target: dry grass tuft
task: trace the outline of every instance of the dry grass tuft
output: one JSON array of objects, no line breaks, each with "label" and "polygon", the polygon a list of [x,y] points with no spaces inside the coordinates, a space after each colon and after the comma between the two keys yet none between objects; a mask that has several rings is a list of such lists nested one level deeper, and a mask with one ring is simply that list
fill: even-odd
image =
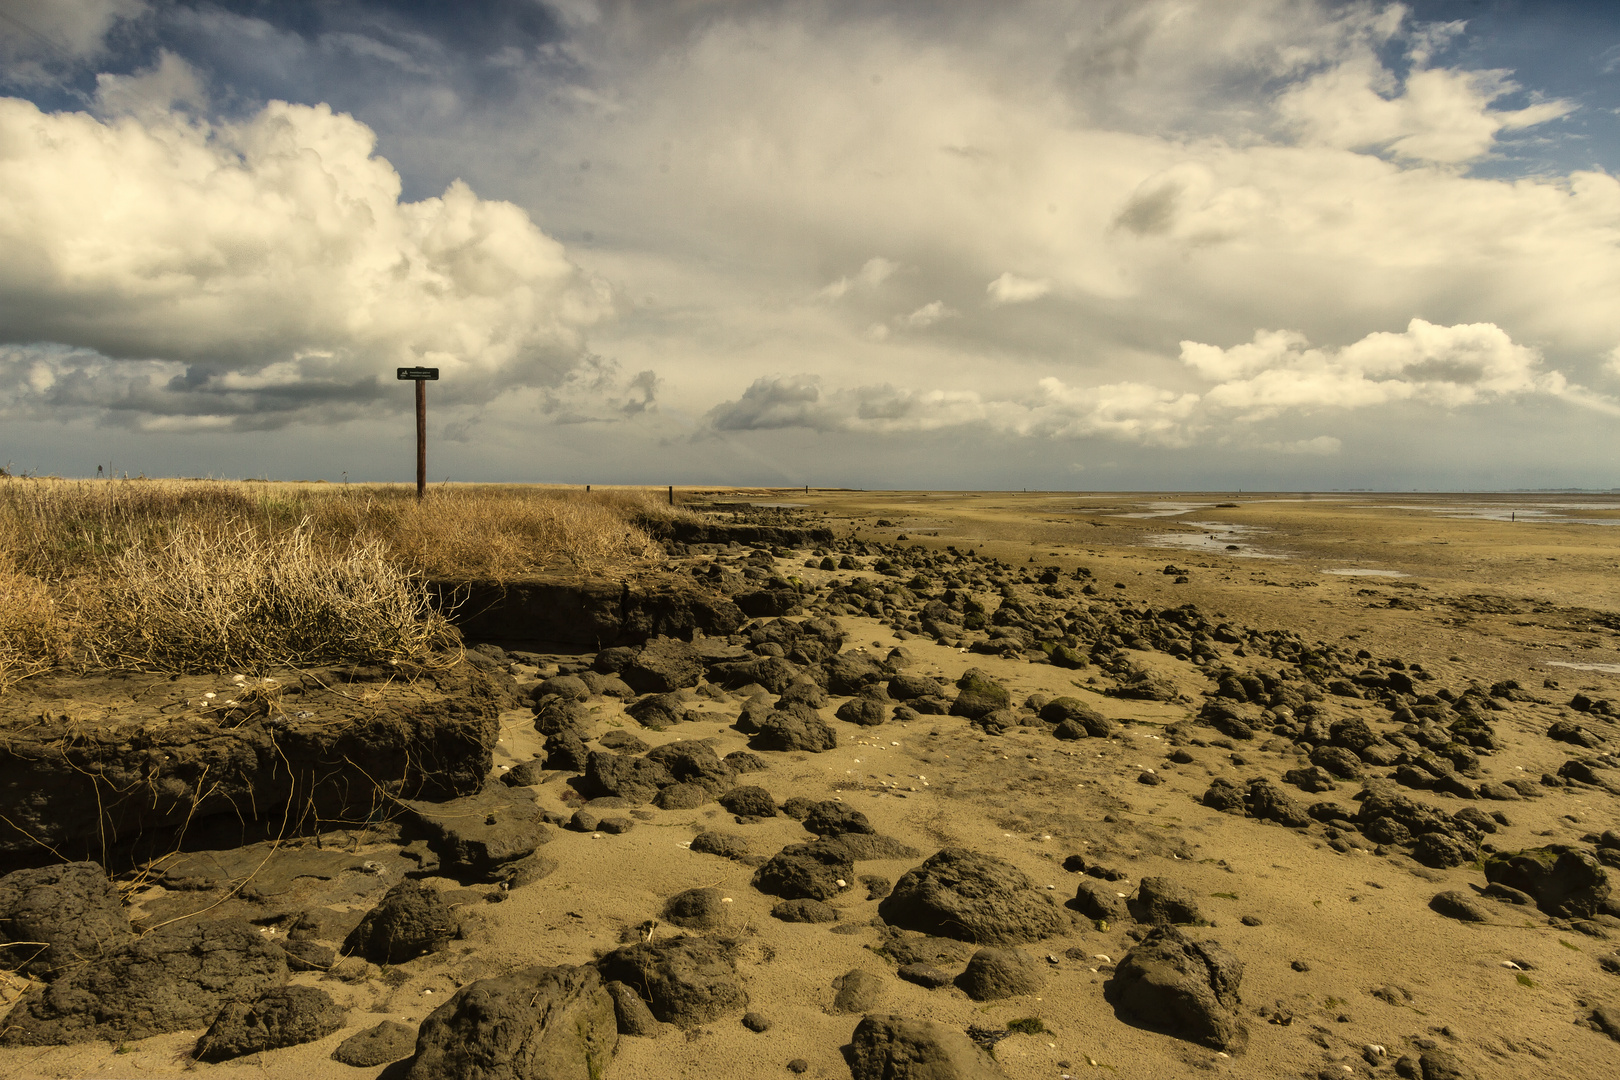
[{"label": "dry grass tuft", "polygon": [[68,627],[45,584],[4,564],[4,556],[0,554],[0,693],[23,679],[50,669],[66,657],[69,645]]},{"label": "dry grass tuft", "polygon": [[0,482],[0,549],[10,554],[19,568],[39,578],[54,580],[103,570],[124,552],[145,542],[162,541],[184,523],[250,522],[265,518],[263,502],[251,485],[208,481],[61,481],[14,478]]},{"label": "dry grass tuft", "polygon": [[140,545],[122,554],[102,586],[99,616],[91,646],[103,662],[123,667],[184,672],[258,671],[344,662],[426,661],[434,651],[455,646],[456,636],[441,612],[432,609],[424,583],[386,558],[380,543],[372,542],[335,554],[319,549],[303,527],[268,539],[248,530],[222,534],[182,527],[162,548]]}]

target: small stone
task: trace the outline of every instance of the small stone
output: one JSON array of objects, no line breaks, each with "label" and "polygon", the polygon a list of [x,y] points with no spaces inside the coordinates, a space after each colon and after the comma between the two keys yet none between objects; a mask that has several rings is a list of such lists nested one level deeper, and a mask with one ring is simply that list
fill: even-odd
[{"label": "small stone", "polygon": [[1327,792],[1335,789],[1334,776],[1321,766],[1313,766],[1308,769],[1290,769],[1284,775],[1285,781],[1308,792],[1315,793]]},{"label": "small stone", "polygon": [[1616,1041],[1620,1041],[1620,1010],[1601,1005],[1594,1008],[1589,1017],[1587,1023],[1593,1030],[1602,1032]]},{"label": "small stone", "polygon": [[500,780],[504,785],[511,787],[532,786],[540,783],[544,777],[543,769],[539,762],[531,760],[519,764],[501,774]]},{"label": "small stone", "polygon": [[[959,1028],[928,1020],[913,1020],[895,1015],[868,1014],[857,1026],[844,1053],[852,1080],[979,1080],[1004,1080],[1005,1074],[985,1049],[975,1028],[965,1033]],[[990,1042],[1003,1035],[1007,1032],[992,1032]]]},{"label": "small stone", "polygon": [[927,963],[917,962],[903,965],[897,970],[898,977],[930,990],[937,989],[950,985],[954,978],[947,972]]},{"label": "small stone", "polygon": [[824,901],[837,896],[842,888],[836,882],[845,881],[854,876],[853,862],[847,849],[831,841],[817,839],[814,843],[790,845],[767,861],[753,877],[753,886],[761,891],[787,899],[809,898]]},{"label": "small stone", "polygon": [[638,1037],[655,1037],[660,1029],[658,1020],[654,1017],[646,1003],[634,989],[623,982],[613,981],[605,984],[605,988],[613,999],[617,1029],[620,1034]]},{"label": "small stone", "polygon": [[251,1001],[232,1001],[221,1010],[208,1030],[197,1043],[194,1058],[209,1063],[218,1063],[251,1054],[315,1041],[340,1030],[348,1011],[336,1003],[324,989],[302,986],[286,986],[270,990]]},{"label": "small stone", "polygon": [[696,783],[678,782],[662,788],[652,800],[654,805],[663,810],[673,810],[696,809],[713,800],[712,794],[705,786]]},{"label": "small stone", "polygon": [[1195,924],[1205,922],[1194,896],[1188,889],[1164,877],[1148,876],[1139,882],[1138,895],[1131,911],[1144,923],[1168,923]]},{"label": "small stone", "polygon": [[644,754],[650,749],[649,745],[630,731],[623,729],[615,729],[608,732],[596,741],[605,748],[628,754]]},{"label": "small stone", "polygon": [[1125,903],[1117,894],[1118,890],[1094,880],[1085,880],[1078,885],[1074,902],[1077,910],[1086,917],[1097,920],[1117,920],[1125,914]]},{"label": "small stone", "polygon": [[880,875],[861,875],[858,879],[862,885],[867,886],[867,900],[879,900],[889,895],[892,890],[892,882],[887,878]]},{"label": "small stone", "polygon": [[771,1023],[764,1015],[756,1011],[748,1011],[742,1018],[742,1024],[751,1031],[758,1033],[762,1033],[770,1029]]},{"label": "small stone", "polygon": [[757,818],[773,817],[777,815],[776,803],[768,791],[758,786],[740,786],[721,795],[718,801],[727,811],[739,816]]},{"label": "small stone", "polygon": [[689,850],[693,852],[711,854],[738,861],[748,857],[747,843],[740,837],[711,831],[700,834],[691,841]]},{"label": "small stone", "polygon": [[455,919],[449,907],[436,890],[412,880],[406,880],[390,889],[377,906],[368,911],[345,941],[345,952],[355,953],[375,963],[397,965],[443,947],[455,930]]},{"label": "small stone", "polygon": [[1311,971],[1310,965],[1307,962],[1300,960],[1296,960],[1291,962],[1290,966],[1293,971],[1302,973]]},{"label": "small stone", "polygon": [[837,992],[832,1005],[832,1010],[837,1013],[852,1014],[863,1014],[873,1011],[882,1000],[885,981],[882,977],[861,969],[853,969],[837,980]]},{"label": "small stone", "polygon": [[1015,996],[1032,994],[1040,990],[1047,978],[1044,968],[1025,952],[1012,948],[984,948],[975,953],[970,960],[966,969],[956,981],[958,986],[971,998],[977,1001],[997,1000]]},{"label": "small stone", "polygon": [[837,909],[821,901],[807,898],[799,898],[781,902],[773,907],[771,913],[773,917],[785,922],[802,923],[825,923],[834,922],[839,919],[839,913]]},{"label": "small stone", "polygon": [[640,993],[657,1019],[691,1029],[734,1011],[738,1014],[747,1011],[748,996],[736,972],[734,957],[723,943],[708,937],[662,937],[653,942],[641,942],[619,948],[596,962],[605,980],[624,982]]},{"label": "small stone", "polygon": [[531,966],[494,978],[477,979],[464,985],[423,1020],[418,1033],[417,1052],[404,1075],[412,1080],[449,1080],[466,1077],[566,1076],[580,1077],[599,1072],[620,1043],[615,1005],[596,968],[588,966]]},{"label": "small stone", "polygon": [[1239,989],[1244,965],[1214,941],[1193,942],[1171,924],[1156,926],[1123,958],[1105,990],[1105,997],[1114,1004],[1123,1019],[1177,1035],[1227,1053],[1243,1049],[1248,1040],[1247,1028],[1240,1013]]},{"label": "small stone", "polygon": [[1485,923],[1490,921],[1490,914],[1471,897],[1459,891],[1449,890],[1435,895],[1429,902],[1429,907],[1438,914],[1464,922]]},{"label": "small stone", "polygon": [[281,943],[286,954],[289,971],[327,971],[336,959],[336,952],[333,948],[311,940],[286,940]]},{"label": "small stone", "polygon": [[1435,1048],[1424,1048],[1419,1055],[1404,1055],[1395,1062],[1395,1073],[1406,1080],[1478,1080],[1478,1074],[1448,1052]]},{"label": "small stone", "polygon": [[507,890],[516,889],[543,879],[556,870],[558,866],[557,861],[535,851],[527,856],[505,865],[498,871],[497,880]]},{"label": "small stone", "polygon": [[359,1068],[371,1068],[407,1057],[414,1053],[417,1033],[415,1028],[393,1021],[383,1021],[374,1027],[347,1037],[330,1055],[333,1061]]},{"label": "small stone", "polygon": [[699,887],[679,893],[669,899],[663,910],[663,918],[674,925],[689,929],[706,930],[718,929],[728,922],[729,916],[721,890],[713,887]]},{"label": "small stone", "polygon": [[808,1061],[802,1058],[791,1059],[787,1064],[788,1071],[798,1074],[804,1073],[809,1070],[809,1065]]},{"label": "small stone", "polygon": [[803,825],[808,831],[823,836],[838,836],[851,833],[858,834],[875,834],[875,830],[863,813],[836,801],[828,800],[813,804],[803,816]]}]

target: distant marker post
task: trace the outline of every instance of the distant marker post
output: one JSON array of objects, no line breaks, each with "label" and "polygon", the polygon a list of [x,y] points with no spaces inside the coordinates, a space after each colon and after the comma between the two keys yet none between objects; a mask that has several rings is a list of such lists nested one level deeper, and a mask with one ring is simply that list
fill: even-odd
[{"label": "distant marker post", "polygon": [[426,413],[425,382],[439,380],[439,369],[423,367],[402,367],[397,369],[396,378],[400,381],[413,381],[415,385],[416,441],[416,479],[417,497],[420,501],[425,495],[426,475]]}]

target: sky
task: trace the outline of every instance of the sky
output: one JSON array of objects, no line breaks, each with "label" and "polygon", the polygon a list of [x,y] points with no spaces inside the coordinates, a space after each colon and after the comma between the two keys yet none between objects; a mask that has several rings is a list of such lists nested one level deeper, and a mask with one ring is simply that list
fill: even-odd
[{"label": "sky", "polygon": [[397,366],[438,366],[428,394],[430,480],[1037,490],[1620,489],[1620,4],[1563,0],[999,0],[489,0],[0,0],[0,461],[14,473],[410,481],[414,475],[413,397]]}]

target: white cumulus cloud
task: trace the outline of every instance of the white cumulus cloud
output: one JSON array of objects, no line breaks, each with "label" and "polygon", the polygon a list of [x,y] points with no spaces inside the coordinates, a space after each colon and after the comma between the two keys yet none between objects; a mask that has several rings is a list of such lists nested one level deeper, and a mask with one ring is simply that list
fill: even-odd
[{"label": "white cumulus cloud", "polygon": [[[1261,330],[1252,341],[1226,349],[1189,341],[1182,343],[1181,361],[1214,384],[1201,393],[1134,381],[1079,386],[1051,376],[997,393],[871,385],[824,390],[821,377],[808,374],[759,378],[736,400],[717,405],[707,416],[708,426],[721,431],[805,428],[818,431],[891,434],[971,427],[1007,435],[1059,439],[1104,438],[1130,444],[1172,447],[1209,445],[1212,433],[1229,433],[1232,424],[1255,425],[1291,413],[1305,414],[1408,402],[1456,408],[1529,395],[1541,395],[1614,414],[1620,409],[1612,399],[1572,384],[1558,371],[1544,369],[1541,356],[1490,324],[1439,326],[1414,318],[1404,332],[1376,332],[1341,348],[1313,348],[1299,332]],[[1342,440],[1323,434],[1314,438],[1250,443],[1276,453],[1326,456],[1341,452]]]},{"label": "white cumulus cloud", "polygon": [[1403,85],[1369,53],[1364,53],[1298,84],[1278,99],[1277,112],[1312,142],[1343,149],[1387,149],[1398,157],[1444,163],[1466,162],[1488,153],[1500,132],[1518,130],[1546,123],[1574,111],[1574,103],[1562,100],[1541,101],[1513,111],[1489,108],[1495,101],[1519,89],[1506,71],[1417,68],[1406,77]]},{"label": "white cumulus cloud", "polygon": [[1009,304],[1029,302],[1047,295],[1051,292],[1052,287],[1050,279],[1028,279],[1019,277],[1009,272],[1005,272],[987,285],[986,290],[993,304]]},{"label": "white cumulus cloud", "polygon": [[817,295],[828,300],[838,300],[853,290],[860,291],[869,291],[875,289],[894,274],[899,267],[897,263],[880,256],[875,256],[867,261],[855,275],[841,277],[821,289]]},{"label": "white cumulus cloud", "polygon": [[928,327],[957,313],[941,301],[936,300],[922,306],[905,316],[902,321],[905,326],[915,329],[920,329]]},{"label": "white cumulus cloud", "polygon": [[1325,408],[1349,409],[1413,400],[1449,407],[1468,405],[1506,396],[1533,393],[1562,394],[1568,385],[1560,372],[1542,370],[1539,352],[1513,342],[1507,333],[1491,323],[1438,326],[1414,317],[1404,333],[1375,332],[1339,350],[1311,348],[1301,333],[1284,331],[1259,331],[1252,342],[1226,350],[1190,341],[1182,343],[1182,361],[1205,376],[1223,379],[1203,396],[1210,409],[1235,412],[1250,420],[1270,419],[1286,411]]},{"label": "white cumulus cloud", "polygon": [[[510,387],[556,383],[584,356],[584,330],[613,309],[607,285],[582,273],[524,211],[509,203],[483,199],[458,180],[435,198],[403,203],[399,175],[376,153],[368,127],[331,109],[272,102],[241,124],[208,124],[162,108],[105,116],[44,112],[25,100],[2,98],[0,110],[0,338],[55,372],[54,384],[75,386],[78,402],[206,428],[228,421],[245,426],[358,410],[368,399],[391,396],[394,366],[429,365],[443,369],[437,393],[447,401],[485,401]],[[147,367],[137,379],[118,373],[126,362],[167,364],[176,374],[161,384]]]}]

